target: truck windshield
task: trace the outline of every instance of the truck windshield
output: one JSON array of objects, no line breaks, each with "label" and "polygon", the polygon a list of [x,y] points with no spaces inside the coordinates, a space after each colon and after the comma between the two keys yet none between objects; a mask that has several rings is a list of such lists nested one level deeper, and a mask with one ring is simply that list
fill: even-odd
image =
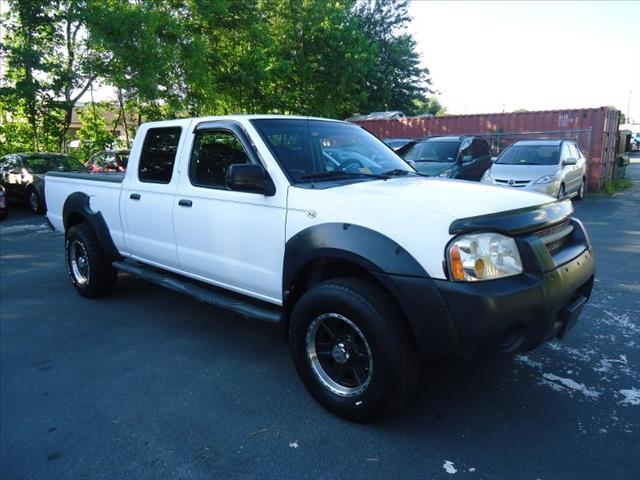
[{"label": "truck windshield", "polygon": [[498,158],[495,163],[498,164],[521,165],[556,165],[559,161],[560,147],[552,145],[514,145],[505,150]]},{"label": "truck windshield", "polygon": [[434,162],[451,163],[455,161],[457,156],[460,145],[460,142],[452,141],[454,142],[432,141],[427,140],[416,144],[405,153],[404,158],[415,162]]},{"label": "truck windshield", "polygon": [[403,172],[415,172],[412,168],[382,142],[359,126],[342,122],[305,119],[255,119],[251,121],[292,183],[315,181],[330,181],[343,180],[354,181],[385,178],[380,176],[392,171],[396,176]]}]

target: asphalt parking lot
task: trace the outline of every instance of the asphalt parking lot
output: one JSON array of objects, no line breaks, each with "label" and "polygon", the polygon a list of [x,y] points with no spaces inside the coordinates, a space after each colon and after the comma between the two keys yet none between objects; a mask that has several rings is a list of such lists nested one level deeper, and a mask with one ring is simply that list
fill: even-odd
[{"label": "asphalt parking lot", "polygon": [[153,285],[122,276],[119,289],[109,298],[90,301],[76,294],[65,273],[62,236],[49,231],[42,219],[16,207],[0,228],[0,475],[2,479],[316,478],[485,479],[640,479],[640,163],[629,166],[634,187],[611,198],[596,195],[576,204],[576,216],[585,222],[594,242],[597,265],[596,289],[580,321],[565,341],[549,343],[533,352],[510,359],[487,359],[471,362],[437,360],[428,363],[416,396],[404,411],[371,425],[356,425],[332,416],[314,402],[297,379],[286,344],[276,328],[235,316]]}]

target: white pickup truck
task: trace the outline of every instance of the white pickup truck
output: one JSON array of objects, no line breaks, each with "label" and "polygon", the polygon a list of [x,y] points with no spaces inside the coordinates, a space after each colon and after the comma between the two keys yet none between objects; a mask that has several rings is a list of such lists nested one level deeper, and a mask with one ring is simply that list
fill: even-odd
[{"label": "white pickup truck", "polygon": [[285,116],[229,116],[175,120],[143,124],[137,133],[126,173],[49,173],[46,178],[46,200],[51,227],[65,233],[66,260],[71,281],[80,294],[90,298],[103,295],[115,286],[119,270],[188,294],[243,315],[282,324],[298,372],[309,393],[327,409],[352,420],[365,421],[401,405],[417,384],[423,355],[509,353],[529,350],[552,338],[562,337],[574,324],[593,287],[594,265],[591,243],[582,224],[573,217],[571,201],[556,201],[549,196],[469,182],[425,177],[417,173],[382,142],[357,125],[333,120]]}]

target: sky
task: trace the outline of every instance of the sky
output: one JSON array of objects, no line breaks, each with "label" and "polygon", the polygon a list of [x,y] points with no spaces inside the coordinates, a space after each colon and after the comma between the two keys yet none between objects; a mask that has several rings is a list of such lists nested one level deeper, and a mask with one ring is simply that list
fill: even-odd
[{"label": "sky", "polygon": [[537,110],[614,106],[626,114],[629,101],[630,117],[640,123],[640,1],[612,2],[432,2],[413,0],[409,6],[413,21],[409,31],[414,35],[424,66],[429,68],[434,89],[440,92],[439,99],[451,114],[500,112],[520,109]]}]

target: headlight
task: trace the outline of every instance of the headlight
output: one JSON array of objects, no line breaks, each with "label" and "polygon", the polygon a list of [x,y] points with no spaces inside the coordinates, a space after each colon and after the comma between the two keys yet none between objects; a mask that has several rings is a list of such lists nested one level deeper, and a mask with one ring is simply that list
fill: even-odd
[{"label": "headlight", "polygon": [[551,183],[557,180],[556,176],[554,175],[548,175],[540,178],[533,183],[538,184],[546,184]]},{"label": "headlight", "polygon": [[458,237],[450,244],[447,250],[447,260],[452,280],[463,281],[476,281],[489,280],[516,275],[523,272],[521,259],[514,239],[497,233],[480,233],[478,234],[469,234]]},{"label": "headlight", "polygon": [[491,183],[492,182],[492,178],[490,173],[490,169],[489,169],[487,170],[486,170],[481,179],[481,182]]},{"label": "headlight", "polygon": [[438,177],[449,178],[451,178],[453,174],[453,170],[451,169],[446,169],[438,174]]}]

